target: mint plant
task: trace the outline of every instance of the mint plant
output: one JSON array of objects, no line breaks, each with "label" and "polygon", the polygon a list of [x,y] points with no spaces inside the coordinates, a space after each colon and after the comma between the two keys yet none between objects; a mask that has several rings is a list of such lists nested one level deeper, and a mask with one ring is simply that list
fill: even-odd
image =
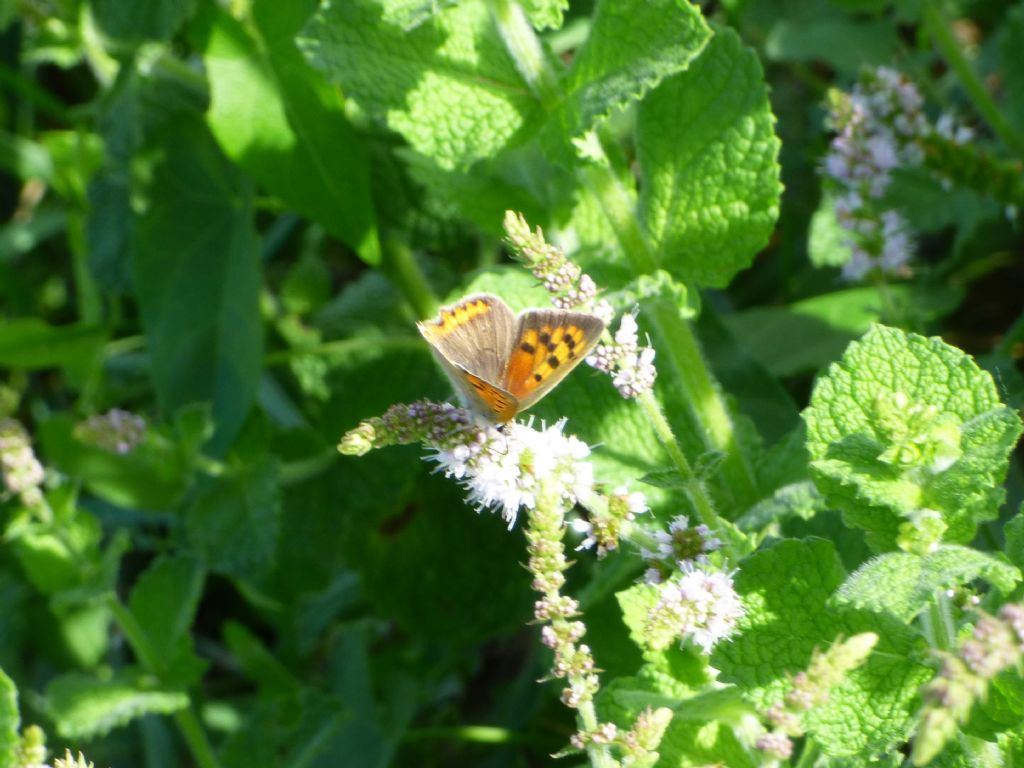
[{"label": "mint plant", "polygon": [[[1013,4],[643,0],[353,0],[211,3],[32,2],[1,8],[0,289],[0,768],[159,766],[644,766],[1010,765],[1021,760],[1024,530],[1020,453],[1024,319],[1020,304],[1024,147],[1024,6]],[[586,313],[602,335],[581,364],[534,406],[500,426],[461,404],[415,326],[471,294],[494,294],[512,308]]]}]

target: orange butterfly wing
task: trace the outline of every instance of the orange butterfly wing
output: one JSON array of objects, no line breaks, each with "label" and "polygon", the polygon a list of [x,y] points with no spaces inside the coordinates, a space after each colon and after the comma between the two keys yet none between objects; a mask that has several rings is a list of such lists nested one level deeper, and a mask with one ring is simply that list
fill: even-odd
[{"label": "orange butterfly wing", "polygon": [[599,339],[604,327],[602,321],[592,315],[583,313],[553,310],[533,310],[520,315],[505,374],[505,389],[519,400],[519,410],[524,410],[544,396],[587,356]]},{"label": "orange butterfly wing", "polygon": [[520,403],[516,397],[498,387],[463,369],[462,372],[468,385],[472,391],[472,398],[476,403],[478,412],[488,412],[495,423],[502,424],[512,419],[520,411]]}]

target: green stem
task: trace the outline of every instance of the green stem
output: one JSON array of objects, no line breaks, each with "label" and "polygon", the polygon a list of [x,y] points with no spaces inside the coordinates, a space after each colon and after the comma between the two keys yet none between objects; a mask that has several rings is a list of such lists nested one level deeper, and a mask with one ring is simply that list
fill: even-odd
[{"label": "green stem", "polygon": [[506,49],[533,95],[540,103],[545,110],[552,110],[561,100],[561,90],[558,75],[533,28],[519,4],[513,0],[490,0],[489,5],[495,25],[505,44]]},{"label": "green stem", "polygon": [[[721,471],[726,484],[740,498],[752,500],[757,497],[756,483],[753,471],[739,447],[733,423],[722,394],[700,351],[698,342],[689,323],[680,316],[675,304],[657,301],[649,303],[654,310],[651,314],[684,392],[684,398],[690,405],[696,422],[700,425],[705,444],[709,449],[724,453]],[[594,160],[581,171],[584,183],[599,202],[616,235],[622,249],[631,261],[635,274],[648,274],[656,271],[658,264],[637,221],[633,197],[615,174],[596,134],[590,133],[586,141]],[[674,448],[669,448],[670,453],[683,455],[673,437]]]},{"label": "green stem", "polygon": [[175,713],[174,718],[199,768],[220,768],[220,764],[201,724],[191,704],[188,707]]},{"label": "green stem", "polygon": [[881,270],[877,270],[874,279],[875,285],[878,291],[880,307],[880,315],[883,322],[902,327],[906,324],[906,319],[902,312],[898,311],[897,306],[893,299],[893,295],[885,275]]},{"label": "green stem", "polygon": [[584,140],[589,150],[596,158],[578,171],[583,184],[595,198],[612,227],[621,249],[628,257],[636,274],[650,274],[658,268],[658,264],[636,219],[634,197],[614,172],[596,134],[590,131]]},{"label": "green stem", "polygon": [[951,605],[948,597],[944,591],[937,591],[929,604],[928,611],[922,615],[926,638],[932,648],[947,652],[954,648],[956,639],[956,632],[951,611]]},{"label": "green stem", "polygon": [[701,522],[709,527],[721,541],[724,554],[732,564],[738,562],[739,557],[733,545],[733,536],[725,527],[716,512],[712,501],[704,485],[696,475],[678,444],[663,410],[651,391],[647,391],[640,395],[637,399],[659,438],[666,448],[677,471],[684,481],[684,490]]},{"label": "green stem", "polygon": [[932,0],[925,5],[923,20],[926,28],[946,62],[954,72],[979,113],[1005,144],[1019,155],[1024,157],[1024,137],[1019,135],[1000,110],[964,55],[936,3]]},{"label": "green stem", "polygon": [[821,749],[815,740],[808,735],[805,739],[804,747],[794,768],[811,768],[815,763],[821,753]]},{"label": "green stem", "polygon": [[[144,632],[132,613],[115,595],[109,595],[107,603],[139,662],[146,670],[161,680],[166,671],[165,667],[157,657]],[[221,768],[211,745],[190,703],[186,708],[175,713],[174,718],[199,768]]]},{"label": "green stem", "polygon": [[412,307],[418,318],[428,318],[435,314],[439,302],[408,246],[394,238],[389,238],[384,244],[382,258],[384,271],[392,282],[396,285],[406,300]]},{"label": "green stem", "polygon": [[114,595],[109,595],[107,602],[117,622],[142,666],[157,677],[161,677],[164,670],[149,642],[142,627],[138,624],[133,613]]},{"label": "green stem", "polygon": [[[611,754],[607,746],[592,743],[587,745],[587,752],[593,768],[619,768],[619,764]],[[599,726],[595,708],[592,701],[588,701],[580,705],[578,712],[585,729],[589,731],[595,730]]]},{"label": "green stem", "polygon": [[105,49],[102,36],[95,24],[90,8],[87,4],[82,4],[79,19],[79,26],[81,46],[84,57],[97,81],[103,85],[105,90],[112,86],[119,70],[120,66],[119,62],[108,54]]},{"label": "green stem", "polygon": [[720,388],[704,359],[692,327],[680,314],[677,306],[670,301],[654,299],[644,303],[644,309],[660,339],[660,349],[671,365],[676,378],[683,388],[683,399],[689,406],[696,421],[701,426],[703,443],[709,450],[722,451],[723,457],[719,471],[726,486],[735,498],[753,502],[759,495],[754,471],[741,449],[733,421]]}]

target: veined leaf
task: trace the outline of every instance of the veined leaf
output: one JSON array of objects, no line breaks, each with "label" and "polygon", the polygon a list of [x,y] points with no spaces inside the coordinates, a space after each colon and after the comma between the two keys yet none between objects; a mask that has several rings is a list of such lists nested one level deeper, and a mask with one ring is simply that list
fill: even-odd
[{"label": "veined leaf", "polygon": [[639,163],[644,181],[639,202],[640,215],[662,265],[680,279],[718,287],[726,285],[737,272],[750,265],[756,252],[766,244],[778,214],[781,187],[777,157],[779,148],[762,69],[754,53],[743,46],[733,31],[722,28],[686,71],[665,81],[640,104],[637,132]]},{"label": "veined leaf", "polygon": [[92,738],[106,733],[135,719],[151,713],[168,714],[186,708],[189,698],[183,691],[162,687],[136,670],[127,669],[105,679],[74,673],[67,674],[53,680],[47,688],[46,697],[49,713],[55,722],[58,733],[67,738]]},{"label": "veined leaf", "polygon": [[540,108],[507,53],[484,2],[464,2],[435,14],[430,21],[408,31],[383,21],[381,5],[373,0],[335,0],[321,7],[300,35],[298,44],[311,62],[321,69],[367,112],[404,137],[414,149],[434,159],[442,169],[465,168],[477,160],[494,155],[514,141],[518,133],[540,116]]},{"label": "veined leaf", "polygon": [[371,197],[368,156],[365,147],[345,116],[343,97],[303,60],[292,38],[316,6],[311,2],[281,2],[262,0],[254,4],[252,22],[247,28],[226,13],[211,6],[205,60],[211,87],[211,105],[206,117],[216,138],[227,155],[251,173],[265,188],[356,250],[370,264],[379,264],[380,256]]},{"label": "veined leaf", "polygon": [[199,118],[186,113],[171,120],[163,134],[164,159],[157,167],[149,190],[148,210],[139,218],[134,251],[134,277],[147,340],[151,370],[161,408],[168,414],[183,405],[199,401],[212,401],[216,430],[211,443],[216,451],[225,448],[241,425],[253,401],[261,368],[262,330],[259,309],[260,271],[251,207],[251,189],[237,170],[226,162]]}]

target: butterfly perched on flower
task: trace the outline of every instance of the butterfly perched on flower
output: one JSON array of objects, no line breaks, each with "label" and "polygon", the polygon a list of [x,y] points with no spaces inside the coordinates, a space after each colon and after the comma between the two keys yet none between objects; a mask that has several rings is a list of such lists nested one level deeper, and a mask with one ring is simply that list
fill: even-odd
[{"label": "butterfly perched on flower", "polygon": [[475,412],[493,423],[505,423],[540,400],[586,357],[603,333],[604,323],[592,314],[554,309],[529,309],[515,315],[499,297],[488,294],[473,294],[451,306],[441,308],[436,318],[418,323],[419,330],[430,345],[435,357],[451,379],[464,403]]}]

